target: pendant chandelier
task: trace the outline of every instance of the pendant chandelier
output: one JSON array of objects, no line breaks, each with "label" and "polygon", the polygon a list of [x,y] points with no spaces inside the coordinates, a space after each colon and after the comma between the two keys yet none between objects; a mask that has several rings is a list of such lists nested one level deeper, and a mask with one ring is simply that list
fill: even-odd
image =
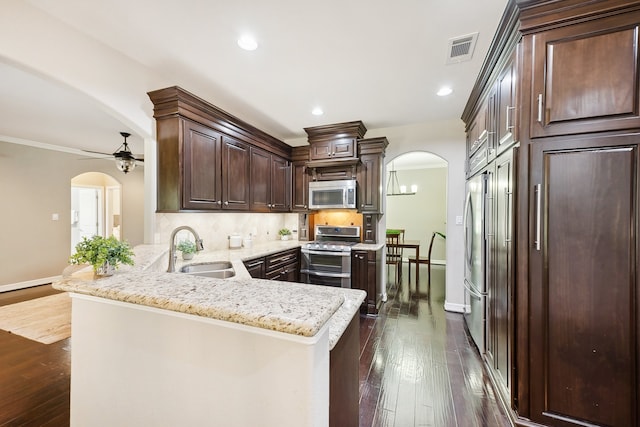
[{"label": "pendant chandelier", "polygon": [[406,195],[415,195],[417,191],[417,185],[411,185],[410,190],[412,191],[407,192],[407,185],[400,185],[398,179],[397,172],[394,168],[394,164],[395,163],[391,162],[391,168],[387,182],[386,193],[387,196]]}]

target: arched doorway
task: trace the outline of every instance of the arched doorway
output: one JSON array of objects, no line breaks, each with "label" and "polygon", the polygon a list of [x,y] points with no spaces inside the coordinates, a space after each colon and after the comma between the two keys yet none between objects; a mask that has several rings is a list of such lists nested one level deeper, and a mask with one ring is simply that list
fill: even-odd
[{"label": "arched doorway", "polygon": [[[386,202],[385,213],[387,229],[404,229],[404,238],[408,240],[420,240],[421,257],[426,257],[432,235],[435,231],[446,237],[447,219],[447,192],[448,162],[440,156],[424,151],[411,151],[388,160],[386,167]],[[446,240],[438,235],[435,239],[431,256],[432,262],[432,283],[436,280],[443,285],[438,289],[437,300],[444,300],[445,288],[444,284],[445,270],[439,266],[446,266]],[[419,288],[415,286],[415,272],[416,264],[412,264],[412,284],[404,287],[403,294],[408,295],[417,291],[421,295],[426,294],[427,266],[418,265],[421,270]],[[403,284],[409,283],[408,257],[415,257],[414,250],[405,250],[403,254]]]},{"label": "arched doorway", "polygon": [[89,172],[78,175],[71,180],[71,254],[75,252],[76,245],[85,237],[96,235],[107,237],[112,235],[120,240],[122,227],[121,220],[122,216],[121,185],[116,179],[109,175],[97,172]]}]

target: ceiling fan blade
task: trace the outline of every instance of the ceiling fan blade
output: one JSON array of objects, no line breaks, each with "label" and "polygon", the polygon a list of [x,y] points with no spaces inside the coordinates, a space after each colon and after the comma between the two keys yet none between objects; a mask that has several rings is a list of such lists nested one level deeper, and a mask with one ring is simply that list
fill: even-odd
[{"label": "ceiling fan blade", "polygon": [[106,156],[113,156],[113,154],[101,152],[94,151],[88,150],[83,150],[85,149],[81,150],[88,153],[98,154]]}]

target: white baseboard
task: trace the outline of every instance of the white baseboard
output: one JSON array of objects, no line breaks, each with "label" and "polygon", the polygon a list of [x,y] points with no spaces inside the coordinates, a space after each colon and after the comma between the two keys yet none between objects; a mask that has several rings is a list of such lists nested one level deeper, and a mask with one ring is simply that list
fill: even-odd
[{"label": "white baseboard", "polygon": [[465,313],[465,304],[450,303],[446,301],[445,300],[444,308],[446,311],[460,313]]},{"label": "white baseboard", "polygon": [[33,280],[4,285],[0,285],[0,293],[5,292],[28,288],[32,287],[51,283],[60,280],[62,276],[52,276],[52,277],[36,279]]}]

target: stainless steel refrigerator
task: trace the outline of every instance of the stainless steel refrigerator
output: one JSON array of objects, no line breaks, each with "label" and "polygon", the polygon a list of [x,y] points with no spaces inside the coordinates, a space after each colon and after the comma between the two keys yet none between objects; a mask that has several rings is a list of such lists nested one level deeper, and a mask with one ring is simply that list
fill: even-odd
[{"label": "stainless steel refrigerator", "polygon": [[485,171],[469,179],[466,184],[466,198],[464,219],[465,237],[465,276],[464,280],[465,294],[465,309],[464,318],[470,333],[480,353],[484,354],[486,348],[487,306],[487,265],[488,229],[490,212],[487,197],[491,180],[489,171]]}]

